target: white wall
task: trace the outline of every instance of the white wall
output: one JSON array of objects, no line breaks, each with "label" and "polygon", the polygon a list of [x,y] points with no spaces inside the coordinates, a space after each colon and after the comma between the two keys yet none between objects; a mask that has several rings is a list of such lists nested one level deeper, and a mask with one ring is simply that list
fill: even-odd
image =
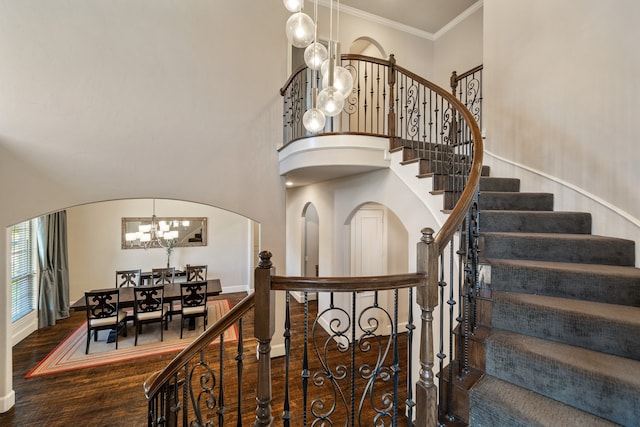
[{"label": "white wall", "polygon": [[[422,76],[429,76],[432,71],[433,42],[429,39],[406,33],[384,25],[367,21],[362,18],[341,11],[339,21],[339,40],[341,48],[341,53],[349,53],[349,47],[357,40],[363,37],[374,39],[383,48],[387,55],[394,54],[398,64],[407,69]],[[318,5],[318,39],[329,40],[329,8]],[[333,26],[335,39],[337,28],[336,12],[334,8],[334,19]],[[313,9],[309,8],[306,12],[313,16]]]},{"label": "white wall", "polygon": [[533,1],[515,0],[484,0],[484,126],[487,131],[486,148],[493,175],[523,176],[523,190],[550,191],[555,193],[555,208],[559,210],[585,210],[594,213],[593,233],[633,239],[637,242],[636,263],[640,263],[640,194],[636,186],[640,180],[640,149],[637,124],[640,113],[640,51],[636,43],[640,36],[640,2],[633,0],[600,1],[596,0]]},{"label": "white wall", "polygon": [[67,1],[8,0],[0,3],[0,151],[0,227],[5,227],[0,253],[0,412],[13,406],[7,227],[29,218],[70,207],[109,200],[147,198],[184,200],[220,207],[260,223],[262,246],[274,253],[276,266],[284,270],[284,185],[278,171],[277,149],[282,137],[282,102],[278,90],[288,76],[284,24],[288,15],[281,3],[236,0],[232,2],[153,0]]},{"label": "white wall", "polygon": [[[114,287],[115,281],[115,270],[139,268],[148,272],[153,268],[166,266],[166,250],[161,248],[145,249],[121,249],[121,217],[150,216],[152,211],[152,199],[137,199],[97,203],[67,209],[70,285],[70,298],[72,302],[82,297],[85,290]],[[173,248],[171,256],[171,266],[182,268],[188,263],[193,265],[208,264],[208,278],[219,278],[224,292],[240,292],[249,290],[252,266],[246,264],[251,250],[250,231],[251,221],[239,215],[209,206],[192,203],[168,200],[156,200],[156,212],[157,216],[187,216],[207,218],[207,246]]]},{"label": "white wall", "polygon": [[430,79],[435,83],[446,89],[450,89],[450,77],[452,72],[456,71],[460,74],[483,63],[483,12],[482,3],[478,2],[472,9],[473,11],[460,20],[454,27],[448,29],[437,37],[434,43],[433,62],[433,75]]}]

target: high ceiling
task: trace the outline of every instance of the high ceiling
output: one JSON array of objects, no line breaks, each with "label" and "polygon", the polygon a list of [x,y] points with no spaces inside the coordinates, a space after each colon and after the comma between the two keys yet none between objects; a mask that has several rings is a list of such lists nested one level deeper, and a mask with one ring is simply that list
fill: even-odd
[{"label": "high ceiling", "polygon": [[340,6],[350,7],[356,9],[375,15],[430,33],[435,34],[448,23],[479,0],[340,0]]}]

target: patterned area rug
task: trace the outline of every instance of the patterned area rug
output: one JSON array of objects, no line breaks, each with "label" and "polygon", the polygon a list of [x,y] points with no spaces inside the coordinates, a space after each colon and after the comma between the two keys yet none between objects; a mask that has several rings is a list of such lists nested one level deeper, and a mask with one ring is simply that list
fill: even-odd
[{"label": "patterned area rug", "polygon": [[[86,321],[67,337],[25,376],[29,378],[118,362],[151,355],[155,355],[181,351],[193,341],[203,330],[203,319],[198,317],[195,330],[189,330],[185,320],[183,338],[180,340],[180,315],[174,315],[172,320],[168,325],[168,330],[164,330],[164,340],[160,342],[160,324],[154,324],[142,325],[142,332],[138,338],[138,345],[134,347],[135,331],[131,321],[127,323],[127,337],[119,336],[118,341],[118,350],[115,349],[115,342],[107,343],[109,331],[99,331],[97,343],[92,336],[89,350],[89,354],[85,354],[87,330]],[[212,325],[221,317],[230,310],[230,302],[226,299],[208,301],[208,326]],[[237,341],[238,335],[235,326],[226,331],[224,335],[225,342]]]}]

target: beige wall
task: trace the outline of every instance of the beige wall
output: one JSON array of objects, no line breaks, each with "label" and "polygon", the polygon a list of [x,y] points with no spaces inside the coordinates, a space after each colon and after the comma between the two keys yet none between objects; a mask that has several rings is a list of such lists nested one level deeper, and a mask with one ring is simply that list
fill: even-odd
[{"label": "beige wall", "polygon": [[473,12],[467,15],[456,25],[437,37],[434,43],[433,67],[434,71],[432,81],[444,88],[450,89],[450,77],[452,72],[456,71],[460,74],[483,63],[483,7],[479,5],[473,8]]},{"label": "beige wall", "polygon": [[[140,268],[144,271],[149,271],[153,268],[166,266],[167,257],[166,250],[159,248],[147,249],[121,249],[121,217],[151,216],[152,210],[152,199],[137,199],[97,203],[67,209],[70,297],[72,302],[82,297],[87,290],[115,286],[115,270]],[[188,263],[193,265],[204,264],[208,265],[208,278],[219,278],[224,292],[240,292],[249,290],[253,266],[248,263],[251,251],[251,221],[239,215],[223,210],[200,204],[168,200],[156,200],[156,212],[157,216],[187,216],[207,218],[207,246],[173,248],[171,256],[171,265],[179,269]]]},{"label": "beige wall", "polygon": [[596,0],[533,1],[515,0],[484,0],[484,126],[487,131],[486,147],[490,154],[487,158],[496,174],[518,174],[525,178],[523,185],[536,191],[550,191],[555,193],[556,209],[585,210],[594,213],[594,233],[627,238],[640,242],[640,194],[636,186],[640,179],[640,149],[637,126],[640,109],[640,52],[636,43],[640,36],[640,2],[633,0],[600,1]]},{"label": "beige wall", "polygon": [[[284,186],[278,171],[276,147],[280,144],[282,132],[281,99],[277,91],[287,77],[286,39],[283,27],[288,13],[279,3],[238,0],[232,2],[148,0],[87,1],[83,0],[57,1],[11,0],[0,2],[0,162],[0,226],[4,227],[41,214],[94,202],[134,198],[180,199],[215,206],[260,222],[262,247],[282,256],[273,257],[277,267],[284,267]],[[0,412],[13,404],[7,243],[6,233],[0,245],[0,357]]]}]

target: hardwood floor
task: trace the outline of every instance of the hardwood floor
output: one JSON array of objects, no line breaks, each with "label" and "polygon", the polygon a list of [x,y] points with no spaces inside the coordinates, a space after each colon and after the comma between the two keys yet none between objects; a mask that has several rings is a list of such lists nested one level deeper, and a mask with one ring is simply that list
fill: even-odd
[{"label": "hardwood floor", "polygon": [[[73,312],[70,318],[59,321],[57,325],[37,331],[15,346],[13,351],[14,385],[16,396],[16,405],[9,411],[0,415],[0,426],[147,426],[147,401],[143,392],[143,382],[151,373],[164,367],[176,354],[167,354],[126,361],[109,365],[26,379],[25,375],[65,337],[85,320],[85,312]],[[243,377],[243,414],[244,425],[251,425],[255,408],[256,360],[256,343],[253,337],[253,318],[251,313],[244,321],[243,341],[245,350]],[[281,424],[282,406],[284,391],[284,358],[278,358],[272,363],[273,414],[277,420],[276,424]],[[292,388],[292,426],[302,425],[300,392]],[[229,373],[233,375],[236,344],[227,344],[224,351],[231,363],[225,369],[225,379]],[[292,302],[292,324],[301,326],[303,317],[303,305]],[[297,358],[291,362],[290,376],[299,382],[302,361]],[[237,388],[228,382],[225,391],[225,401],[236,401]],[[242,299],[245,293],[221,294],[218,298],[228,298],[233,305]],[[329,361],[332,366],[348,362],[348,355],[338,354]],[[229,403],[229,413],[225,420],[225,425],[235,425],[234,404]],[[292,348],[299,348],[302,342],[301,334],[293,335]],[[404,414],[404,403],[401,398],[399,412]],[[399,384],[402,390],[404,382],[405,368]],[[401,357],[406,361],[406,342]],[[407,425],[407,421],[400,417],[399,425]],[[315,313],[315,306],[311,304],[310,311]],[[324,396],[328,402],[332,398]],[[368,422],[362,425],[374,425]],[[361,380],[360,389],[364,386]]]}]

